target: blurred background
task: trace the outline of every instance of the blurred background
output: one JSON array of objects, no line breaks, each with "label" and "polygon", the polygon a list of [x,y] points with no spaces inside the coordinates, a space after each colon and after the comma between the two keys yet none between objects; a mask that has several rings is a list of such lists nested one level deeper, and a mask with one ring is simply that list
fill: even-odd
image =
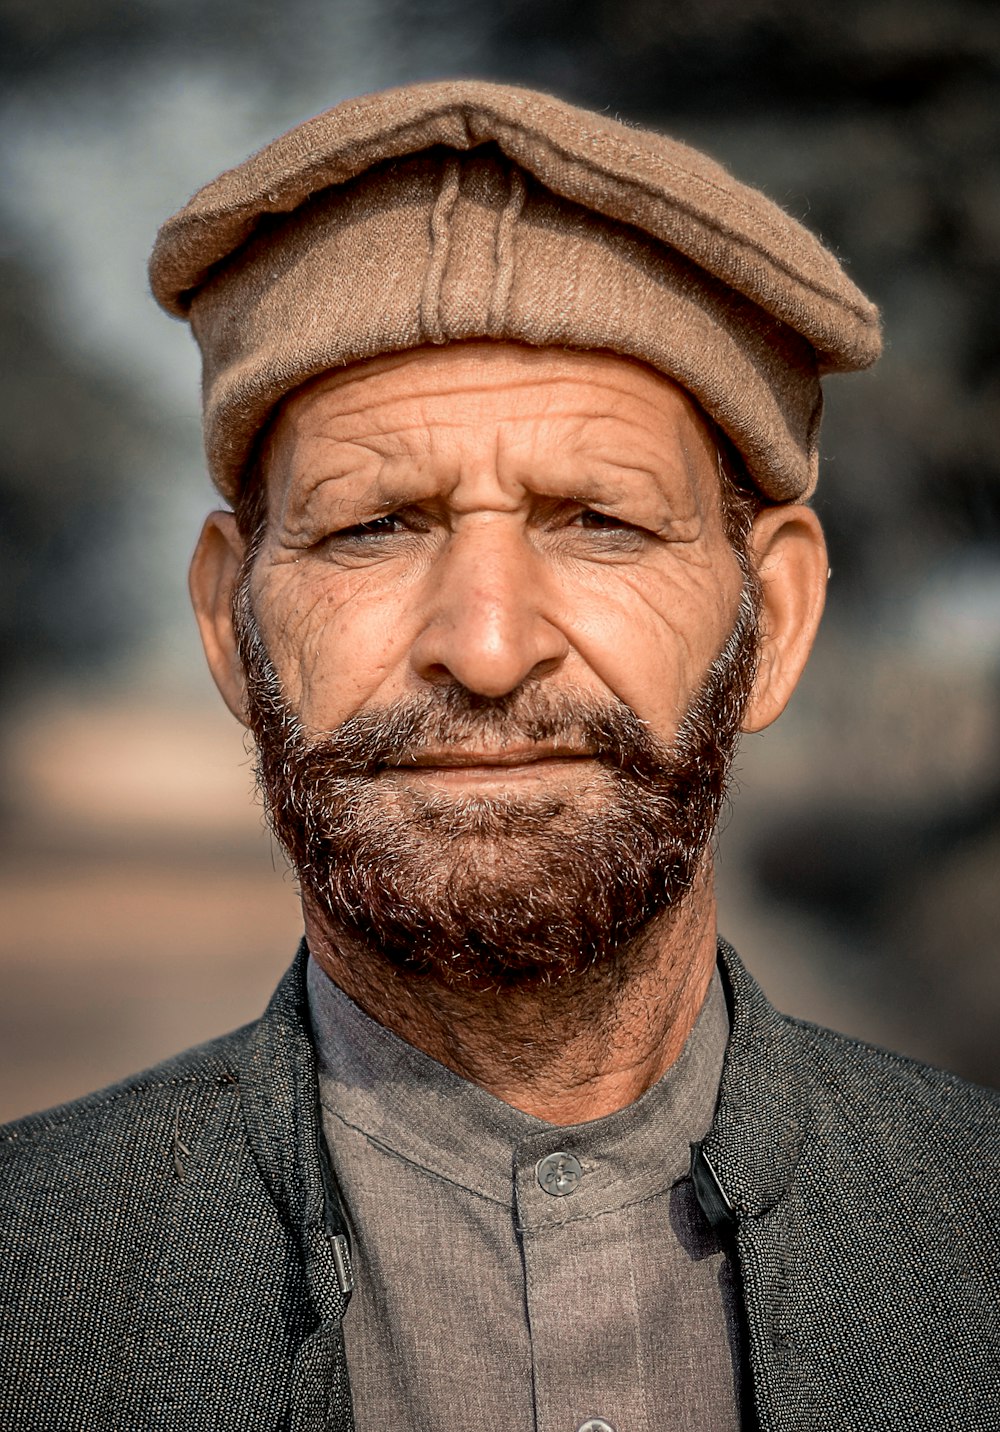
[{"label": "blurred background", "polygon": [[1000,8],[986,0],[846,0],[812,7],[790,0],[498,0],[479,6],[454,0],[43,0],[4,0],[0,9],[0,334],[4,357],[0,501],[0,1119],[73,1096],[257,1015],[295,948],[299,926],[295,890],[251,800],[252,770],[240,732],[211,690],[186,604],[185,564],[212,497],[199,452],[197,355],[186,329],[161,315],[147,294],[144,264],[158,224],[202,183],[308,114],[380,85],[458,74],[523,82],[701,145],[816,230],[883,310],[889,349],[875,373],[829,383],[819,508],[829,534],[833,574],[826,626],[805,684],[777,728],[745,744],[732,814],[721,841],[722,925],[780,1007],[999,1084],[997,935],[1000,906]]}]

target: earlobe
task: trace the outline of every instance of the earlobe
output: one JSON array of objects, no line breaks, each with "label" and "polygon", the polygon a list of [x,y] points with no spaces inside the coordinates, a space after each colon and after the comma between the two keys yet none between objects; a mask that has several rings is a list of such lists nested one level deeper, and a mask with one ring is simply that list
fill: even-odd
[{"label": "earlobe", "polygon": [[762,731],[780,715],[794,691],[810,654],[823,611],[828,573],[827,549],[820,522],[811,508],[799,504],[765,508],[754,522],[750,554],[761,582],[761,637],[758,673],[743,723],[744,732]]},{"label": "earlobe", "polygon": [[217,687],[232,714],[245,725],[245,682],[233,628],[232,611],[233,593],[240,574],[245,548],[233,514],[226,511],[216,511],[207,516],[194,553],[189,572],[189,589],[208,664]]}]

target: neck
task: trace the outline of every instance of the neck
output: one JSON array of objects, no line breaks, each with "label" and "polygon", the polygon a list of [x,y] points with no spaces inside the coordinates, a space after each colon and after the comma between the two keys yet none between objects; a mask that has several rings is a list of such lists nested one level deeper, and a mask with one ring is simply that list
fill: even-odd
[{"label": "neck", "polygon": [[309,896],[303,899],[307,943],[320,968],[367,1014],[402,1039],[515,1108],[560,1126],[589,1121],[627,1106],[654,1084],[678,1058],[699,1012],[714,968],[716,953],[716,909],[710,864],[705,865],[683,905],[655,920],[638,945],[622,953],[613,979],[598,971],[559,984],[491,990],[452,985],[390,966],[378,950],[343,937]]}]

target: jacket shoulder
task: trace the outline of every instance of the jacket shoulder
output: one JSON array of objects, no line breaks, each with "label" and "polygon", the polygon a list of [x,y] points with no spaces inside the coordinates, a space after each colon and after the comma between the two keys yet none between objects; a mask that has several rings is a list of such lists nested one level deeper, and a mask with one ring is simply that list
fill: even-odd
[{"label": "jacket shoulder", "polygon": [[751,1217],[764,1213],[809,1178],[810,1168],[823,1165],[837,1186],[877,1200],[912,1187],[918,1200],[932,1183],[964,1190],[974,1201],[982,1184],[1000,1182],[1000,1094],[918,1061],[774,1010],[730,946],[720,941],[721,966],[730,1001],[731,1030],[715,1123],[708,1143],[712,1156],[731,1169],[733,1207]]},{"label": "jacket shoulder", "polygon": [[814,1026],[791,1021],[790,1035],[804,1053],[796,1063],[808,1083],[809,1121],[795,1184],[807,1200],[824,1187],[830,1208],[839,1208],[848,1222],[852,1207],[863,1226],[894,1252],[898,1262],[919,1271],[926,1290],[938,1280],[994,1316],[1000,1295],[1000,1234],[995,1207],[1000,1190],[1000,1094],[942,1070]]},{"label": "jacket shoulder", "polygon": [[913,1269],[928,1290],[939,1275],[952,1291],[960,1287],[971,1301],[1000,1298],[1000,1235],[994,1211],[1000,1187],[1000,1094],[918,1061],[808,1023],[783,1017],[787,1032],[790,1071],[801,1093],[801,1141],[789,1190],[791,1204],[798,1202],[804,1226],[823,1227],[857,1250],[870,1238],[878,1242],[888,1264]]},{"label": "jacket shoulder", "polygon": [[217,1180],[222,1165],[242,1162],[246,1142],[239,1090],[243,1047],[251,1025],[81,1098],[18,1120],[0,1129],[0,1267],[14,1260],[8,1274],[29,1284],[46,1264],[107,1269],[110,1256],[126,1267],[150,1239],[158,1239],[162,1223],[186,1183]]},{"label": "jacket shoulder", "polygon": [[808,1021],[779,1013],[790,1042],[796,1045],[814,1062],[817,1073],[824,1082],[839,1075],[855,1097],[863,1100],[874,1093],[901,1098],[915,1109],[960,1106],[970,1111],[981,1110],[987,1118],[1000,1116],[1000,1091],[971,1082],[945,1070]]},{"label": "jacket shoulder", "polygon": [[115,1140],[128,1131],[131,1158],[138,1152],[136,1141],[140,1143],[157,1129],[154,1110],[174,1107],[184,1096],[191,1097],[196,1091],[223,1090],[238,1085],[244,1049],[254,1026],[248,1025],[176,1055],[156,1065],[82,1097],[21,1118],[0,1127],[0,1188],[10,1177],[27,1176],[33,1164],[42,1167],[51,1159],[70,1160],[77,1148],[92,1162],[96,1141],[111,1139],[110,1152]]}]

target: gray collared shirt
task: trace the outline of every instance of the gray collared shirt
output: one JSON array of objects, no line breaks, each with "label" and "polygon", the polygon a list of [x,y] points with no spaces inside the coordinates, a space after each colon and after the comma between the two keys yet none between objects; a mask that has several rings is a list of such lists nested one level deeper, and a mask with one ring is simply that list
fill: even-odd
[{"label": "gray collared shirt", "polygon": [[703,1138],[711,1123],[728,1035],[728,1017],[718,975],[680,1058],[656,1085],[628,1108],[586,1124],[557,1128],[507,1105],[451,1072],[369,1019],[310,962],[310,1007],[319,1060],[324,1129],[351,1229],[356,1282],[343,1328],[358,1432],[461,1432],[496,1426],[511,1432],[575,1432],[589,1423],[624,1432],[727,1432],[739,1426],[739,1344],[737,1300],[728,1258],[700,1212],[688,1174],[690,1142]]}]

